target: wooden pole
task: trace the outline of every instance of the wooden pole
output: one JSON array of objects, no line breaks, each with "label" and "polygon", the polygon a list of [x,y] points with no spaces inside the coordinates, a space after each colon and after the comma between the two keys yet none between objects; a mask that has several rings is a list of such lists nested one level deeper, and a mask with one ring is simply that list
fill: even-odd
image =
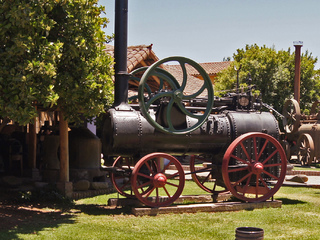
[{"label": "wooden pole", "polygon": [[68,136],[68,123],[64,118],[64,114],[60,110],[59,115],[59,120],[60,140],[60,182],[69,182],[69,155]]},{"label": "wooden pole", "polygon": [[29,124],[29,144],[28,149],[29,147],[28,161],[28,165],[31,169],[35,169],[36,167],[36,155],[37,145],[36,128],[36,117],[34,120],[34,124]]}]

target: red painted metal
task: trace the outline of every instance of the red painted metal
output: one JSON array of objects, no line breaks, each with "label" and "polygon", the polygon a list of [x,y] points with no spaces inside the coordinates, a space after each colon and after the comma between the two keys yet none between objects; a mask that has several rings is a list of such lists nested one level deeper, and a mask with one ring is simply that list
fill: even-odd
[{"label": "red painted metal", "polygon": [[[190,169],[192,177],[192,178],[197,185],[202,189],[207,192],[214,194],[218,194],[228,192],[228,190],[226,189],[221,189],[217,190],[218,182],[219,176],[214,176],[212,171],[211,162],[207,160],[203,157],[192,155],[190,159]],[[194,166],[201,161],[202,165],[203,166]]]},{"label": "red painted metal", "polygon": [[[249,202],[259,202],[264,201],[272,197],[280,188],[284,180],[286,172],[286,162],[287,162],[285,153],[279,142],[274,138],[269,135],[262,133],[257,133],[253,132],[251,133],[243,134],[232,142],[224,155],[222,167],[222,174],[224,182],[228,190],[237,198]],[[275,168],[280,168],[280,172],[277,174],[273,173]]]},{"label": "red painted metal", "polygon": [[131,164],[128,158],[124,158],[120,156],[114,161],[114,162],[112,166],[115,170],[120,170],[117,172],[111,172],[110,175],[111,180],[113,184],[113,185],[120,194],[124,196],[129,198],[133,198],[135,197],[133,192],[131,188],[131,177],[133,166],[132,162]]},{"label": "red painted metal", "polygon": [[[185,182],[185,178],[184,171],[181,164],[177,159],[170,155],[165,153],[152,153],[145,156],[138,161],[135,166],[133,170],[132,175],[131,185],[136,197],[144,204],[152,207],[156,207],[167,206],[173,203],[181,194],[183,190]],[[144,189],[148,189],[147,191]]]},{"label": "red painted metal", "polygon": [[299,104],[300,102],[300,76],[301,56],[301,52],[302,42],[299,42],[295,43],[294,41],[295,51],[295,72],[294,89],[294,98]]}]

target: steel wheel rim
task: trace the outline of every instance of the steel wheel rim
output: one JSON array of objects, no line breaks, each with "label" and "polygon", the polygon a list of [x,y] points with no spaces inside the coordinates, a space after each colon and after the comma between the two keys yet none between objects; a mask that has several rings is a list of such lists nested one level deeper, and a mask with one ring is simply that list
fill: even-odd
[{"label": "steel wheel rim", "polygon": [[[234,196],[241,200],[249,202],[258,202],[265,201],[274,195],[280,188],[285,178],[287,162],[285,153],[279,142],[269,135],[262,133],[247,133],[239,137],[231,143],[226,152],[223,159],[222,170],[223,178],[227,188]],[[254,146],[252,152],[248,151],[245,146],[246,141],[251,141]],[[277,176],[272,173],[270,169],[280,167],[281,169]],[[236,156],[237,152],[242,150],[245,157],[240,157]],[[241,176],[239,178],[232,179],[232,174],[235,173]],[[233,165],[237,161],[244,165],[237,168],[238,165]],[[265,181],[264,176],[269,178],[272,180]],[[276,183],[271,186],[268,183],[272,181]],[[267,152],[269,147],[274,148],[269,152]],[[258,139],[261,144],[257,146]],[[251,154],[253,154],[254,159],[251,158]]]},{"label": "steel wheel rim", "polygon": [[[143,203],[148,206],[155,207],[167,206],[173,203],[181,194],[183,190],[185,182],[185,177],[184,172],[182,166],[178,160],[172,156],[168,154],[162,153],[153,153],[145,156],[138,161],[132,173],[132,188],[134,192],[136,197]],[[166,172],[170,166],[175,166],[173,172],[168,175]],[[179,177],[178,184],[169,182],[177,177]],[[166,159],[170,162],[167,164],[163,164],[161,159]],[[141,191],[145,187],[151,189],[146,192]],[[164,192],[164,196],[160,195]],[[143,181],[138,180],[142,178]]]}]

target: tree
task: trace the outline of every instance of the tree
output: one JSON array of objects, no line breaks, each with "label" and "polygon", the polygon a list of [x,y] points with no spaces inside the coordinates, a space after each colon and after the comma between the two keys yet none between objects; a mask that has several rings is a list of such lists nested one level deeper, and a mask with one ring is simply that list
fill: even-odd
[{"label": "tree", "polygon": [[[294,89],[295,59],[295,54],[290,52],[290,48],[286,51],[277,51],[273,48],[269,48],[265,46],[260,47],[255,44],[253,45],[246,45],[245,49],[237,49],[237,52],[233,56],[234,61],[230,65],[230,67],[220,72],[215,81],[215,89],[217,92],[228,89],[234,89],[236,84],[237,73],[235,70],[241,67],[239,75],[240,83],[247,85],[245,80],[250,73],[253,85],[254,84],[261,93],[263,101],[273,106],[277,111],[281,112],[284,103],[286,99],[293,98]],[[317,62],[317,58],[312,57],[311,53],[309,54],[307,50],[301,57],[301,96],[300,105],[301,109],[310,108],[311,104],[320,97],[320,84],[319,71],[314,70],[315,63]]]},{"label": "tree", "polygon": [[0,0],[0,114],[3,118],[7,117],[21,124],[26,124],[32,121],[37,114],[35,106],[54,107],[58,108],[69,122],[80,122],[83,117],[89,120],[101,113],[112,101],[112,58],[104,52],[104,48],[107,38],[101,28],[106,26],[108,20],[99,16],[104,11],[104,7],[98,6],[98,0],[23,0],[19,1],[11,0]]}]

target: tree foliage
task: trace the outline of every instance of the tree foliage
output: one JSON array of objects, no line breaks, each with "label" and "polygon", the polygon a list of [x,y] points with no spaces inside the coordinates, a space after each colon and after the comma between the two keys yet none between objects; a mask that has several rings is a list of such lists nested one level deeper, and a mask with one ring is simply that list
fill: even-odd
[{"label": "tree foliage", "polygon": [[45,107],[56,107],[63,112],[68,120],[76,122],[80,120],[79,113],[87,119],[94,117],[104,110],[112,101],[112,58],[104,52],[104,43],[108,40],[102,29],[109,21],[105,18],[99,17],[105,8],[97,5],[99,0],[0,0],[0,116],[9,118],[22,124],[29,123],[37,114],[36,105],[41,105]]},{"label": "tree foliage", "polygon": [[[233,55],[234,61],[231,63],[229,68],[220,72],[215,82],[215,89],[217,92],[228,89],[234,89],[236,85],[237,73],[235,69],[241,68],[239,72],[239,81],[245,85],[249,73],[251,75],[252,83],[256,85],[257,89],[261,92],[263,102],[270,104],[277,110],[281,112],[285,100],[288,99],[293,98],[294,90],[295,60],[295,52],[291,53],[290,49],[277,51],[273,48],[269,48],[265,46],[260,47],[255,44],[253,45],[246,45],[245,49],[237,49],[236,53]],[[313,57],[307,50],[301,57],[301,96],[300,105],[301,109],[310,108],[312,103],[320,97],[320,85],[319,70],[313,70],[318,59]]]}]

